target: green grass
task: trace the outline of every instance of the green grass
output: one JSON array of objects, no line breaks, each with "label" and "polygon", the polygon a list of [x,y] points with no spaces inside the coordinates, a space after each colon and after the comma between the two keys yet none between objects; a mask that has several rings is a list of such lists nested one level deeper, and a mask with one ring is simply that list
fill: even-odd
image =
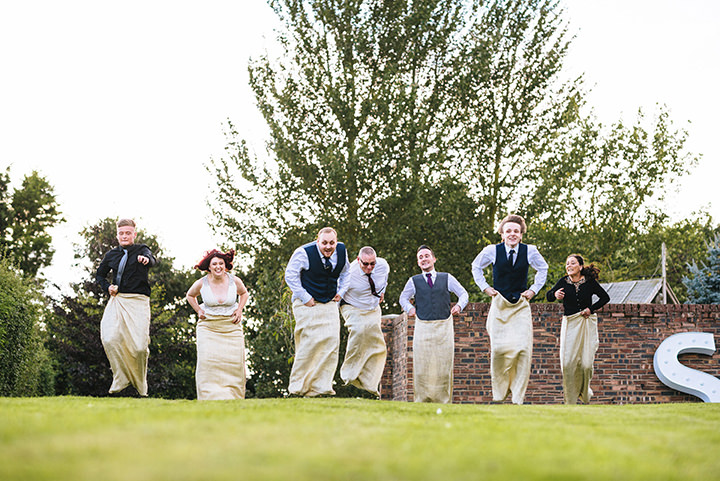
[{"label": "green grass", "polygon": [[289,399],[216,402],[174,401],[151,399],[58,397],[54,398],[0,398],[0,480],[279,480],[424,480],[443,481],[488,479],[509,480],[579,480],[584,479],[683,480],[720,479],[720,404],[686,404],[599,406],[432,405],[351,399]]}]

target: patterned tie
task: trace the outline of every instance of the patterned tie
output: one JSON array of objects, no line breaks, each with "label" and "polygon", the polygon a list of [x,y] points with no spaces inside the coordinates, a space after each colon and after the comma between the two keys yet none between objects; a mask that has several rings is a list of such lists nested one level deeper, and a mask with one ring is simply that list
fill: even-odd
[{"label": "patterned tie", "polygon": [[431,273],[427,273],[426,275],[428,284],[431,289],[433,286],[432,275]]},{"label": "patterned tie", "polygon": [[510,264],[513,265],[514,265],[514,256],[515,252],[514,249],[510,251],[508,258]]},{"label": "patterned tie", "polygon": [[371,274],[367,273],[369,274],[364,274],[368,277],[371,293],[372,295],[378,297],[382,297],[377,293],[375,284],[371,276]]},{"label": "patterned tie", "polygon": [[124,254],[120,261],[117,273],[115,277],[115,284],[119,286],[121,281],[122,276],[126,266],[128,258],[128,250],[123,248]]},{"label": "patterned tie", "polygon": [[331,271],[332,269],[333,268],[329,257],[324,257],[324,269],[328,271]]}]

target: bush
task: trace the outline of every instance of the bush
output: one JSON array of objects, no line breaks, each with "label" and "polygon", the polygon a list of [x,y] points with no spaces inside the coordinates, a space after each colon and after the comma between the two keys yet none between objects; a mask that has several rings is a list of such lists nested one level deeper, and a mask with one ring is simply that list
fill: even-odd
[{"label": "bush", "polygon": [[54,390],[54,375],[48,354],[43,344],[43,335],[40,324],[40,309],[42,296],[32,287],[32,283],[16,272],[5,259],[0,259],[0,396],[29,396],[52,395]]}]

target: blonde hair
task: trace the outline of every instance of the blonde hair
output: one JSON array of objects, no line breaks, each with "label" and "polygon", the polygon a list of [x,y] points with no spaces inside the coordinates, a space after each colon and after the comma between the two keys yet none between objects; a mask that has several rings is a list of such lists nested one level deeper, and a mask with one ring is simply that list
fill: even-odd
[{"label": "blonde hair", "polygon": [[502,235],[504,226],[507,223],[515,223],[520,225],[522,235],[525,234],[527,229],[525,221],[523,217],[519,215],[514,214],[510,214],[503,219],[499,225],[498,229],[498,233]]},{"label": "blonde hair", "polygon": [[319,230],[317,238],[318,237],[319,239],[320,235],[327,233],[331,233],[334,234],[337,239],[337,233],[334,228],[329,227],[325,227]]},{"label": "blonde hair", "polygon": [[130,226],[134,228],[136,227],[134,220],[126,218],[125,218],[118,220],[116,225],[118,229],[119,228],[125,226]]}]

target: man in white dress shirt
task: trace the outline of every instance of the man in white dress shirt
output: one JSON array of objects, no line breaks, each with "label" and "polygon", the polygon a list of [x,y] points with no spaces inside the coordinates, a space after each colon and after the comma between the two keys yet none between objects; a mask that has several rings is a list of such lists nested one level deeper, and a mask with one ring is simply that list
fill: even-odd
[{"label": "man in white dress shirt", "polygon": [[[490,337],[491,349],[491,369],[493,401],[502,401],[512,394],[512,403],[522,404],[530,375],[533,339],[532,328],[532,315],[529,302],[541,289],[547,278],[548,264],[540,254],[536,246],[521,243],[522,237],[526,230],[525,220],[520,215],[508,215],[500,224],[498,231],[501,235],[502,243],[485,247],[472,262],[472,273],[476,283],[492,300],[486,326]],[[489,285],[484,276],[484,269],[493,264],[493,287]],[[532,267],[537,271],[532,286],[527,288],[528,267]]]},{"label": "man in white dress shirt", "polygon": [[367,246],[360,249],[356,260],[351,263],[343,288],[338,292],[342,298],[340,309],[348,331],[347,349],[340,374],[344,382],[369,392],[379,397],[380,393],[379,387],[386,361],[387,351],[381,327],[381,312],[380,303],[383,301],[389,273],[389,266],[385,259],[379,258],[372,247]]},{"label": "man in white dress shirt", "polygon": [[338,291],[342,289],[348,272],[349,264],[344,244],[337,242],[337,232],[328,226],[319,231],[317,240],[297,248],[292,255],[285,272],[285,280],[292,292],[292,306],[296,324],[294,332],[295,354],[289,382],[289,394],[311,397],[322,395],[334,395],[333,380],[338,361],[340,323],[338,305],[340,298]]},{"label": "man in white dress shirt", "polygon": [[[408,280],[400,296],[400,304],[408,316],[416,316],[413,344],[413,381],[415,402],[427,402],[448,403],[452,402],[454,354],[454,338],[453,315],[460,313],[468,303],[468,294],[455,277],[448,273],[435,271],[436,257],[429,247],[423,245],[417,249],[417,262],[423,273],[412,277]],[[458,302],[451,308],[450,292],[458,296]],[[409,302],[412,297],[415,301],[415,307]]]}]

